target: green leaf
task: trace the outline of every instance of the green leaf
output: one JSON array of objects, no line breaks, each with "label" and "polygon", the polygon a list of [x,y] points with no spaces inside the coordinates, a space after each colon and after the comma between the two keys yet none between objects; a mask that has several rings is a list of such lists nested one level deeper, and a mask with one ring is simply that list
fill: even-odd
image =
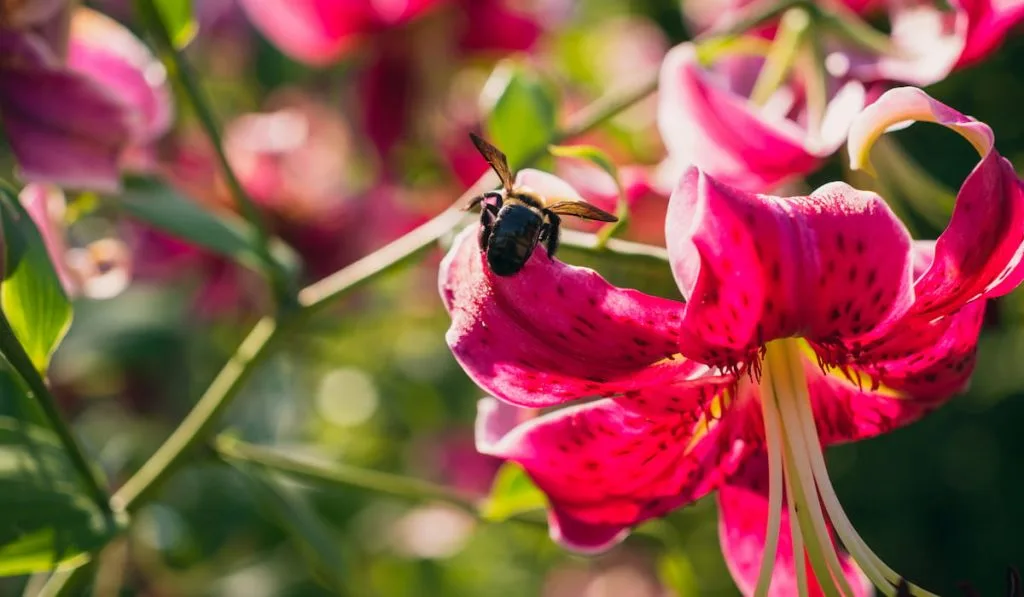
[{"label": "green leaf", "polygon": [[[139,178],[131,178],[125,181],[125,190],[120,196],[109,198],[110,202],[130,215],[174,236],[227,257],[259,272],[264,266],[258,247],[258,238],[251,226],[239,217],[227,214],[218,214],[181,195],[172,188],[157,181]],[[293,251],[282,243],[277,243],[273,248],[274,256],[287,271],[293,272],[297,269],[298,260]]]},{"label": "green leaf", "polygon": [[329,533],[329,527],[316,513],[305,497],[294,484],[284,482],[276,476],[262,472],[255,466],[242,463],[233,463],[240,472],[244,474],[255,491],[255,496],[269,508],[276,519],[298,544],[298,548],[308,563],[314,576],[326,586],[340,595],[348,584],[344,575],[344,561],[339,538]]},{"label": "green leaf", "polygon": [[695,570],[690,560],[682,551],[675,549],[669,549],[660,555],[657,563],[658,575],[662,583],[673,591],[675,595],[682,597],[699,594],[700,587],[697,582]]},{"label": "green leaf", "polygon": [[5,245],[3,279],[0,283],[0,306],[16,336],[38,371],[45,373],[51,356],[70,326],[72,315],[71,306],[49,256],[43,239],[31,218],[16,196],[5,187],[0,187],[0,218],[2,222],[2,238]]},{"label": "green leaf", "polygon": [[498,522],[519,514],[545,508],[548,502],[546,496],[532,482],[521,467],[512,463],[506,463],[501,468],[496,477],[489,497],[481,509],[481,516],[485,519]]},{"label": "green leaf", "polygon": [[198,32],[198,25],[193,15],[192,4],[191,0],[153,0],[169,36],[176,48],[181,49],[188,45]]},{"label": "green leaf", "polygon": [[618,198],[616,210],[618,221],[607,224],[597,232],[598,246],[603,248],[614,235],[623,230],[628,223],[629,217],[629,207],[616,165],[604,151],[597,147],[588,145],[557,146],[553,145],[549,147],[550,154],[560,157],[579,159],[588,161],[600,168],[610,176],[615,183],[618,193]]},{"label": "green leaf", "polygon": [[505,153],[513,172],[526,165],[530,158],[542,154],[555,134],[555,101],[550,91],[542,83],[538,77],[522,68],[507,63],[497,67],[487,87],[500,87],[486,122],[486,133],[489,141]]},{"label": "green leaf", "polygon": [[70,562],[101,546],[113,536],[118,527],[98,507],[82,489],[78,472],[64,453],[55,435],[43,428],[7,417],[0,417],[0,510],[3,521],[0,525],[0,576],[28,574],[50,570],[62,563]]}]

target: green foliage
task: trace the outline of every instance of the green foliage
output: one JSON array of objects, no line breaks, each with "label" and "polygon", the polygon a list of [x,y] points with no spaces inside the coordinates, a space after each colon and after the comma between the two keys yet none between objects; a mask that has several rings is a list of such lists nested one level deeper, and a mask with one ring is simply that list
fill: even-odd
[{"label": "green foliage", "polygon": [[83,489],[78,473],[53,433],[45,429],[8,417],[0,417],[0,521],[0,575],[5,576],[50,570],[63,562],[67,562],[104,544],[115,533],[116,525],[104,515]]},{"label": "green foliage", "polygon": [[0,283],[0,308],[33,364],[41,372],[45,372],[53,352],[69,328],[72,316],[72,309],[39,231],[21,203],[6,187],[0,186],[0,218],[2,222],[4,249],[3,279]]},{"label": "green foliage", "polygon": [[329,530],[297,487],[274,475],[260,470],[255,466],[239,464],[237,468],[247,479],[258,501],[263,502],[272,515],[294,540],[311,569],[311,574],[329,588],[343,593],[347,582],[343,575],[344,561],[338,538],[332,535]]},{"label": "green foliage", "polygon": [[486,120],[485,127],[488,140],[506,154],[510,168],[514,171],[525,166],[530,159],[542,154],[554,136],[555,128],[555,99],[552,93],[542,82],[537,75],[521,67],[506,63],[497,67],[487,86],[500,87],[500,91],[496,91],[493,106]]},{"label": "green foliage", "polygon": [[545,508],[547,504],[547,500],[545,496],[533,483],[521,467],[512,463],[505,463],[499,471],[495,479],[490,495],[481,510],[482,518],[493,521],[503,521],[516,515]]},{"label": "green foliage", "polygon": [[[221,213],[215,213],[182,195],[170,187],[157,181],[139,178],[126,179],[124,193],[109,201],[132,216],[174,236],[229,258],[251,268],[259,270],[263,267],[258,248],[258,238],[251,226],[239,217]],[[298,267],[298,260],[293,251],[280,242],[273,247],[274,256],[280,265],[293,273]]]}]

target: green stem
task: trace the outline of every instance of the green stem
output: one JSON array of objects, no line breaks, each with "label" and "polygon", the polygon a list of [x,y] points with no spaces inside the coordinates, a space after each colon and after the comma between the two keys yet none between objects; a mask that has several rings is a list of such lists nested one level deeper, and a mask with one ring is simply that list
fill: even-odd
[{"label": "green stem", "polygon": [[759,0],[745,7],[739,20],[729,23],[722,27],[710,30],[698,37],[696,41],[702,41],[712,38],[725,38],[743,35],[758,26],[773,20],[792,8],[806,6],[813,3],[806,0]]},{"label": "green stem", "polygon": [[0,351],[16,372],[27,389],[34,397],[72,462],[83,478],[93,499],[108,518],[112,515],[110,497],[71,431],[61,415],[55,399],[27,353],[17,339],[7,319],[0,312]]},{"label": "green stem", "polygon": [[277,450],[258,446],[227,437],[219,437],[215,443],[215,448],[219,455],[229,461],[248,463],[313,482],[356,487],[369,491],[412,500],[437,500],[453,505],[473,515],[478,516],[477,507],[473,500],[445,486],[418,479],[336,463],[324,464],[299,459]]},{"label": "green stem", "polygon": [[282,329],[273,318],[264,318],[257,323],[187,416],[143,466],[113,495],[112,502],[128,511],[132,511],[147,500],[152,494],[184,461],[183,456],[208,437],[210,430],[256,368],[270,353],[275,341],[281,337]]},{"label": "green stem", "polygon": [[787,79],[810,32],[812,22],[808,12],[802,8],[791,8],[782,17],[778,32],[767,56],[750,95],[751,103],[762,107]]},{"label": "green stem", "polygon": [[189,63],[174,44],[165,21],[152,0],[136,0],[135,4],[142,21],[154,38],[162,62],[178,83],[189,101],[204,131],[211,143],[227,184],[241,214],[252,226],[255,232],[258,255],[265,268],[265,273],[274,288],[281,307],[286,310],[294,305],[294,288],[286,271],[274,258],[270,249],[270,237],[258,208],[245,191],[235,174],[224,151],[218,125],[209,102],[205,96]]},{"label": "green stem", "polygon": [[[433,500],[451,505],[469,514],[481,522],[492,522],[482,516],[477,504],[473,499],[448,487],[420,479],[336,463],[318,463],[294,457],[275,449],[259,446],[228,437],[219,437],[215,443],[215,449],[219,456],[230,463],[253,465],[275,472],[285,474],[304,481],[322,485],[353,487],[415,502],[426,500]],[[547,526],[543,520],[526,513],[505,519],[533,526]]]},{"label": "green stem", "polygon": [[[424,251],[456,227],[463,217],[462,207],[481,191],[494,187],[497,182],[492,172],[488,172],[441,214],[396,241],[299,292],[301,310],[277,323],[274,319],[266,318],[258,322],[192,410],[160,448],[114,496],[116,504],[130,511],[144,504],[163,480],[181,465],[192,447],[205,440],[219,416],[229,405],[259,363],[270,353],[273,342],[307,315],[321,309],[350,291],[366,284]],[[651,94],[657,88],[657,75],[635,88],[605,96],[579,112],[550,141],[555,144],[586,132]],[[67,595],[87,571],[84,565],[64,575],[53,575],[44,588],[44,594],[52,596]],[[626,247],[638,253],[646,252],[635,244],[618,242],[609,243],[609,248]],[[539,159],[548,150],[546,146],[528,161]],[[153,11],[151,0],[140,0],[140,4]]]}]

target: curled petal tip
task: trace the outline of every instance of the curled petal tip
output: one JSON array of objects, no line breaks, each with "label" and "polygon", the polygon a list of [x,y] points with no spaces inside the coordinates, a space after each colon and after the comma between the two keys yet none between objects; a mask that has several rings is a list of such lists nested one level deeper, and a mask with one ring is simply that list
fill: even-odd
[{"label": "curled petal tip", "polygon": [[953,130],[968,140],[981,156],[988,155],[994,144],[994,135],[988,126],[953,110],[929,96],[926,92],[914,87],[901,87],[887,91],[875,102],[866,108],[853,120],[848,139],[848,150],[851,166],[855,170],[864,170],[870,173],[867,156],[874,143],[886,132],[907,126],[911,123],[921,121],[937,123]]}]

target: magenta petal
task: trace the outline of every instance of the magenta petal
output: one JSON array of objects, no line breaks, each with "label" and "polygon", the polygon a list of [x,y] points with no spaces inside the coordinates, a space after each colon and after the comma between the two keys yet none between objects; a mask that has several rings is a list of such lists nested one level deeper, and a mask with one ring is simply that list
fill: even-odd
[{"label": "magenta petal", "polygon": [[570,266],[549,258],[539,246],[521,272],[504,278],[491,273],[477,244],[475,226],[460,234],[440,267],[440,293],[453,321],[446,337],[454,355],[473,380],[490,394],[523,406],[547,406],[586,396],[612,395],[690,378],[707,370],[705,366],[678,357],[676,336],[682,308],[680,303],[612,286],[591,269]]},{"label": "magenta petal", "polygon": [[[598,401],[565,408],[525,422],[501,437],[480,434],[481,430],[494,429],[492,423],[478,421],[477,449],[483,453],[519,463],[548,498],[562,536],[569,542],[579,545],[603,545],[611,542],[622,529],[686,504],[706,494],[720,478],[718,471],[726,450],[731,447],[722,429],[730,429],[729,425],[712,425],[710,430],[681,416],[653,417],[635,412],[611,400]],[[480,417],[493,417],[494,409],[481,410]]]},{"label": "magenta petal", "polygon": [[968,16],[968,27],[966,43],[956,66],[963,67],[977,62],[987,56],[999,46],[1012,28],[1020,24],[1024,17],[1024,0],[961,0],[959,4]]},{"label": "magenta petal", "polygon": [[555,175],[535,169],[523,169],[517,173],[514,183],[516,187],[524,187],[546,197],[549,201],[568,200],[578,201],[583,199],[571,185]]},{"label": "magenta petal", "polygon": [[462,3],[466,21],[466,27],[459,41],[459,46],[466,51],[493,51],[504,52],[529,50],[541,36],[541,28],[536,19],[525,13],[513,9],[505,4],[512,4],[504,0],[469,0]]},{"label": "magenta petal", "polygon": [[[727,565],[741,593],[748,597],[754,594],[764,552],[768,515],[768,466],[766,453],[760,452],[751,456],[737,474],[731,477],[718,491],[719,517],[719,536]],[[782,512],[778,546],[774,562],[771,586],[768,593],[769,597],[789,597],[797,594],[796,569],[788,511],[784,505]],[[840,565],[856,597],[866,597],[872,594],[872,585],[848,555],[840,551]],[[822,595],[815,578],[810,587],[812,595]],[[808,565],[808,574],[812,574]]]},{"label": "magenta petal", "polygon": [[352,47],[358,37],[371,27],[375,17],[371,2],[367,0],[239,0],[253,23],[268,39],[291,57],[311,64],[322,65],[330,63]]},{"label": "magenta petal", "polygon": [[878,56],[858,64],[856,59],[850,75],[865,81],[896,81],[921,86],[929,85],[945,78],[953,68],[965,47],[968,25],[967,15],[961,10],[943,10],[928,0],[912,0],[892,3],[893,7],[890,14],[891,30],[891,40],[894,50],[891,54]]},{"label": "magenta petal", "polygon": [[92,10],[80,9],[73,16],[67,65],[73,70],[82,73],[106,88],[123,103],[129,112],[136,115],[136,128],[133,141],[141,144],[159,137],[170,127],[173,115],[173,108],[165,70],[144,44],[116,21]]},{"label": "magenta petal", "polygon": [[556,509],[551,509],[548,516],[550,535],[555,542],[577,553],[589,555],[599,554],[610,549],[625,539],[629,533],[629,528],[623,525],[591,524],[582,522],[567,515]]},{"label": "magenta petal", "polygon": [[842,142],[843,134],[836,135],[833,131],[839,129],[845,134],[845,125],[840,126],[842,120],[848,121],[863,104],[863,88],[853,110],[847,108],[832,115],[829,126],[829,146],[812,142],[805,130],[787,118],[785,109],[776,110],[774,116],[765,108],[756,108],[745,97],[736,71],[723,72],[717,79],[700,66],[693,44],[682,44],[669,52],[662,65],[659,90],[658,124],[661,135],[673,161],[693,165],[729,185],[752,191],[767,191],[788,179],[810,172],[818,166],[820,158],[833,152]]},{"label": "magenta petal", "polygon": [[695,169],[689,169],[672,196],[667,216],[666,235],[673,274],[688,301],[682,322],[681,351],[686,356],[712,365],[725,366],[750,359],[764,343],[776,338],[798,335],[813,339],[831,339],[861,335],[905,310],[912,301],[910,235],[880,197],[839,183],[828,184],[806,197],[781,198],[748,193],[729,187]]},{"label": "magenta petal", "polygon": [[119,186],[119,157],[129,138],[131,123],[120,103],[99,86],[81,75],[55,70],[11,68],[0,68],[0,112],[9,141],[24,177],[28,181],[53,183],[63,186],[114,192]]},{"label": "magenta petal", "polygon": [[33,221],[42,238],[53,266],[67,295],[74,296],[78,295],[79,287],[67,265],[66,259],[67,245],[62,222],[65,198],[59,188],[41,184],[27,184],[20,193],[18,198]]},{"label": "magenta petal", "polygon": [[1024,277],[1021,261],[1024,250],[1024,186],[1011,165],[994,150],[994,134],[988,126],[964,115],[935,100],[919,89],[907,87],[888,91],[860,115],[851,130],[849,148],[853,168],[862,167],[872,143],[892,125],[907,121],[931,121],[952,129],[970,141],[982,157],[960,188],[951,221],[934,245],[934,255],[930,267],[917,277],[914,285],[918,297],[911,313],[918,317],[931,318],[957,310],[965,303],[979,298],[1000,296],[1016,287]]}]

